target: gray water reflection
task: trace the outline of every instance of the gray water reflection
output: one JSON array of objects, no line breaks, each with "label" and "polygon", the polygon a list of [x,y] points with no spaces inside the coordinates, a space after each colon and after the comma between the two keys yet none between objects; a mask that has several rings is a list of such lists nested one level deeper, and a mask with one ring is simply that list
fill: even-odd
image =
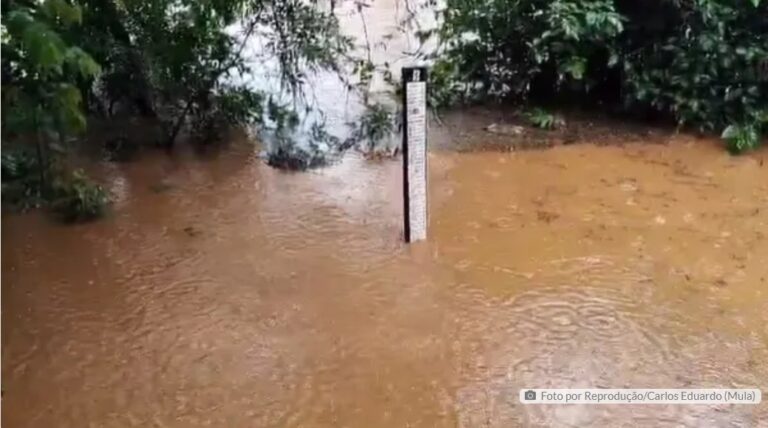
[{"label": "gray water reflection", "polygon": [[[244,51],[251,73],[244,76],[234,76],[233,80],[270,95],[280,104],[294,107],[300,115],[300,123],[296,130],[289,134],[290,144],[296,144],[299,149],[322,152],[333,156],[339,144],[345,142],[350,135],[350,126],[356,123],[365,109],[360,89],[350,89],[349,84],[356,85],[359,80],[352,73],[351,65],[341,72],[308,70],[304,82],[297,94],[288,90],[280,79],[280,68],[275,58],[263,57],[268,39],[263,37],[251,37]],[[339,19],[342,33],[353,38],[355,47],[351,53],[352,57],[371,61],[377,67],[367,91],[373,101],[389,106],[393,111],[397,108],[392,89],[384,78],[383,70],[391,70],[395,79],[399,78],[401,67],[426,64],[422,54],[429,46],[423,46],[414,35],[415,29],[434,25],[433,10],[418,3],[405,2],[401,0],[374,0],[368,1],[343,1],[334,6],[334,12]],[[260,135],[271,149],[282,143],[279,136],[268,130],[261,130]],[[312,128],[318,125],[336,141],[321,141],[313,135]],[[384,144],[391,147],[399,144],[396,137]],[[233,33],[243,32],[241,28],[232,28]]]}]

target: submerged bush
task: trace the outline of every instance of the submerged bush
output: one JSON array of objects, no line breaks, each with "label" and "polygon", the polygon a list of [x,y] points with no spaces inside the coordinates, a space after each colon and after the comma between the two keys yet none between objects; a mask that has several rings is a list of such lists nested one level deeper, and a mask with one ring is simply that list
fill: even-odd
[{"label": "submerged bush", "polygon": [[3,182],[13,181],[27,178],[33,175],[37,172],[37,160],[32,152],[25,150],[20,150],[12,151],[4,150],[1,157],[2,177]]},{"label": "submerged bush", "polygon": [[37,158],[30,150],[6,150],[2,154],[2,201],[4,206],[13,210],[23,211],[27,209],[39,206],[43,203],[42,185]]},{"label": "submerged bush", "polygon": [[109,194],[105,189],[88,178],[82,170],[77,170],[68,175],[57,177],[53,184],[51,209],[65,222],[74,222],[91,220],[103,215],[110,200]]},{"label": "submerged bush", "polygon": [[300,128],[297,122],[289,118],[290,126],[279,126],[261,134],[267,142],[266,158],[269,165],[280,169],[297,170],[304,170],[324,166],[333,161],[343,148],[338,138],[327,132],[324,124],[315,122],[310,126],[308,130]]},{"label": "submerged bush", "polygon": [[395,115],[391,108],[381,103],[375,103],[367,105],[365,110],[357,120],[351,124],[351,133],[349,138],[346,142],[346,146],[357,146],[365,152],[371,154],[377,154],[383,151],[392,150],[392,148],[388,146],[396,129]]},{"label": "submerged bush", "polygon": [[42,170],[36,155],[27,149],[6,149],[2,155],[2,197],[4,209],[23,211],[30,208],[49,206],[61,220],[68,222],[92,220],[103,215],[110,200],[108,192],[102,187],[88,178],[82,170],[69,171],[61,166],[59,162],[53,162]]},{"label": "submerged bush", "polygon": [[729,125],[723,132],[721,137],[726,143],[726,147],[731,154],[738,154],[757,148],[760,142],[760,135],[757,127],[753,124],[743,124],[739,125]]},{"label": "submerged bush", "polygon": [[193,117],[192,130],[196,141],[206,144],[221,140],[231,128],[245,126],[261,122],[263,113],[262,108],[264,101],[261,93],[242,87],[222,88],[219,93],[211,95],[201,108],[195,109],[192,113]]},{"label": "submerged bush", "polygon": [[292,143],[284,143],[268,151],[267,156],[267,163],[271,166],[282,169],[300,171],[326,165],[328,162],[328,155],[312,148],[304,148]]}]

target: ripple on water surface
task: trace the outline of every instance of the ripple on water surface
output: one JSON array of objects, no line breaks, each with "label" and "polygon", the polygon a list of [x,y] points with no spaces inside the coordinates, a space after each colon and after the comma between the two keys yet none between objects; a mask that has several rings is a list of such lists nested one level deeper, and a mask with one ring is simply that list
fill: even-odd
[{"label": "ripple on water surface", "polygon": [[[431,154],[431,233],[429,241],[408,247],[401,243],[399,162],[369,163],[353,156],[330,168],[306,174],[286,174],[266,167],[252,157],[228,156],[169,167],[163,157],[117,170],[124,193],[111,218],[70,228],[54,225],[35,215],[3,217],[3,422],[9,426],[81,426],[84,420],[96,426],[595,426],[761,426],[768,418],[765,406],[520,406],[517,391],[525,387],[759,387],[768,384],[768,306],[763,291],[768,269],[755,254],[768,253],[768,244],[754,233],[768,233],[764,216],[753,214],[756,202],[768,195],[766,170],[718,152],[673,145],[636,152],[629,148],[572,147],[532,153]],[[719,186],[690,186],[665,182],[663,176],[680,169],[676,157],[691,163],[689,174],[702,174],[695,168],[719,171],[708,179]],[[159,177],[174,185],[171,191],[159,193],[147,190]],[[647,161],[654,157],[667,157],[667,165]]]}]

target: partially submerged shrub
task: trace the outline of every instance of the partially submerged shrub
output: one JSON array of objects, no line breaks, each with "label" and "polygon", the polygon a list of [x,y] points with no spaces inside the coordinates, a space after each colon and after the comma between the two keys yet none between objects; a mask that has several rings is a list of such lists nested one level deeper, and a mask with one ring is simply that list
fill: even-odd
[{"label": "partially submerged shrub", "polygon": [[58,162],[54,162],[41,172],[37,156],[27,150],[6,150],[2,155],[2,198],[5,209],[22,210],[48,205],[64,221],[71,222],[95,219],[103,214],[110,200],[108,192],[86,176],[82,170],[67,172]]},{"label": "partially submerged shrub", "polygon": [[54,180],[52,191],[52,200],[51,207],[62,220],[68,222],[75,222],[91,220],[103,215],[110,200],[109,194],[105,189],[88,178],[82,170],[77,170],[69,174],[58,177]]},{"label": "partially submerged shrub", "polygon": [[757,148],[762,142],[761,136],[768,131],[768,110],[757,110],[751,112],[746,120],[731,124],[722,132],[721,137],[724,141],[729,152],[733,154],[740,154]]},{"label": "partially submerged shrub", "polygon": [[267,152],[267,163],[271,166],[281,169],[300,171],[325,165],[329,162],[327,155],[323,154],[316,150],[302,148],[294,144],[283,144]]},{"label": "partially submerged shrub", "polygon": [[222,88],[219,93],[211,95],[201,108],[194,111],[192,129],[196,141],[205,144],[221,141],[226,135],[228,131],[234,127],[248,125],[261,122],[264,111],[264,100],[262,94],[243,87]]},{"label": "partially submerged shrub", "polygon": [[388,147],[396,127],[395,116],[391,108],[381,103],[368,104],[365,110],[358,119],[356,123],[350,123],[351,129],[350,135],[345,144],[347,146],[357,146],[365,152],[371,154],[375,154],[385,151],[393,151],[392,147]]},{"label": "partially submerged shrub", "polygon": [[36,156],[31,151],[23,150],[5,150],[2,154],[2,200],[4,207],[21,211],[36,207],[43,203],[43,196],[40,172]]},{"label": "partially submerged shrub", "polygon": [[34,154],[27,150],[4,150],[1,157],[2,177],[3,182],[12,181],[27,178],[37,173],[37,160]]},{"label": "partially submerged shrub", "polygon": [[323,124],[319,123],[313,123],[308,132],[297,129],[290,131],[281,128],[263,135],[267,138],[268,147],[267,154],[267,163],[271,166],[282,169],[295,170],[304,170],[324,166],[330,163],[342,148],[338,138],[328,133]]},{"label": "partially submerged shrub", "polygon": [[260,133],[261,138],[265,141],[267,163],[271,166],[282,169],[295,170],[302,170],[324,166],[330,163],[344,148],[339,139],[328,132],[323,117],[310,116],[311,109],[306,110],[303,116],[289,105],[279,103],[271,97],[267,102],[265,111],[266,117]]},{"label": "partially submerged shrub", "polygon": [[760,143],[760,137],[757,126],[753,124],[731,124],[723,132],[721,137],[726,143],[726,147],[731,154],[740,154],[753,149],[757,148]]}]

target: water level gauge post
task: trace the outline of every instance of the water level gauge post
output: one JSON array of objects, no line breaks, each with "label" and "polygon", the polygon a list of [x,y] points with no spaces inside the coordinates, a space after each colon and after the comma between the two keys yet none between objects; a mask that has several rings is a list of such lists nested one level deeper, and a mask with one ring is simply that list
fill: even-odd
[{"label": "water level gauge post", "polygon": [[404,210],[404,237],[406,242],[413,242],[426,239],[428,222],[427,189],[427,78],[428,69],[424,67],[403,67],[402,72],[402,90],[403,180]]}]

